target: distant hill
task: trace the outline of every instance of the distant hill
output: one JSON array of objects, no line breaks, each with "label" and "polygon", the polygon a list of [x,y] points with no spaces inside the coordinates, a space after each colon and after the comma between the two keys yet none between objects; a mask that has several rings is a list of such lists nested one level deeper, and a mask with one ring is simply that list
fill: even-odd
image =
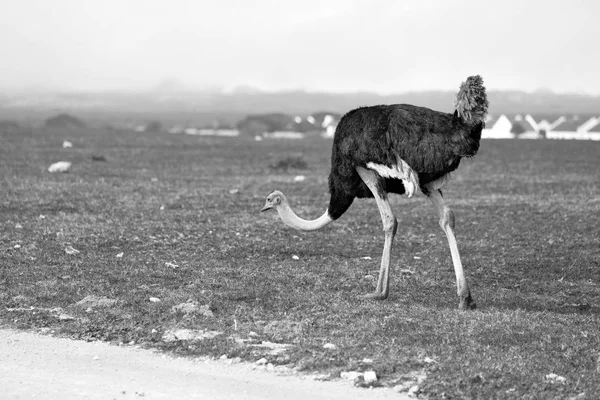
[{"label": "distant hill", "polygon": [[[224,92],[214,91],[180,91],[177,84],[169,84],[168,90],[133,93],[120,93],[114,92],[88,93],[47,94],[28,97],[24,95],[3,98],[0,107],[19,109],[78,111],[161,112],[222,113],[245,115],[249,114],[282,113],[293,115],[306,115],[318,110],[329,110],[333,112],[343,113],[360,106],[381,104],[408,103],[448,112],[452,112],[454,92],[440,91],[413,92],[390,95],[383,95],[367,92],[345,93],[335,93],[295,91],[267,92],[246,88]],[[600,96],[592,96],[577,94],[558,94],[546,91],[540,91],[531,93],[520,91],[489,91],[490,109],[491,114],[535,113],[540,114],[589,114],[600,115]]]},{"label": "distant hill", "polygon": [[49,128],[81,128],[85,127],[85,123],[76,117],[68,114],[63,113],[58,115],[57,115],[47,119],[44,123],[44,127]]}]

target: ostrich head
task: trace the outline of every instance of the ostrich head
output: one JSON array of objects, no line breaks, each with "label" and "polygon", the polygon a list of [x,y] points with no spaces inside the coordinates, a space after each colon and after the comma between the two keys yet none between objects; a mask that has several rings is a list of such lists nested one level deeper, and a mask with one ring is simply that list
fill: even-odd
[{"label": "ostrich head", "polygon": [[485,123],[487,113],[489,104],[487,97],[486,90],[483,84],[483,79],[478,75],[467,77],[467,80],[460,85],[460,89],[455,98],[454,103],[457,115],[462,118],[466,123]]},{"label": "ostrich head", "polygon": [[273,208],[277,209],[279,207],[287,201],[287,200],[281,191],[275,190],[267,196],[266,202],[264,207],[260,211],[263,212]]}]

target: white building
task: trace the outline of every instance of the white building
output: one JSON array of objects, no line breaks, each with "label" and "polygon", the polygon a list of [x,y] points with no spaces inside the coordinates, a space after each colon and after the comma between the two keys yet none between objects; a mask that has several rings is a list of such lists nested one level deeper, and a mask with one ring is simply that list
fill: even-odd
[{"label": "white building", "polygon": [[[512,127],[513,125],[509,119],[504,114],[495,120],[491,119],[486,123],[486,128],[483,129],[482,134],[482,139],[510,139],[515,137],[515,134],[511,133]],[[487,127],[491,122],[491,127]]]}]

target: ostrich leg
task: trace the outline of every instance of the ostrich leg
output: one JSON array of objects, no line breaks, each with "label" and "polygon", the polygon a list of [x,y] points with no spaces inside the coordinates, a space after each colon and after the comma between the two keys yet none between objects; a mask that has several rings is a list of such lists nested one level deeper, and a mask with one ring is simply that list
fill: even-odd
[{"label": "ostrich leg", "polygon": [[450,249],[457,282],[457,292],[460,300],[459,309],[476,309],[476,304],[472,298],[465,278],[458,248],[454,233],[455,219],[453,212],[446,206],[440,189],[432,189],[427,196],[436,209],[440,219],[439,222],[440,226],[446,235]]},{"label": "ostrich leg", "polygon": [[359,175],[374,195],[382,220],[385,239],[380,269],[377,286],[375,292],[364,296],[365,298],[379,300],[383,300],[387,298],[389,293],[389,279],[390,259],[393,240],[396,233],[397,225],[397,221],[394,215],[387,198],[387,194],[384,192],[380,182],[380,177],[374,172],[357,166],[357,171]]}]

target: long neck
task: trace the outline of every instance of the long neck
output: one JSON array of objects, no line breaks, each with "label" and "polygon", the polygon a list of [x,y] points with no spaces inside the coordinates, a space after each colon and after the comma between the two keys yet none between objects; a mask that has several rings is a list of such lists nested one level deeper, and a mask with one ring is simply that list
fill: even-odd
[{"label": "long neck", "polygon": [[327,211],[320,217],[314,220],[305,220],[297,216],[293,211],[288,204],[284,202],[278,209],[278,213],[283,222],[289,226],[299,230],[308,231],[312,231],[320,229],[328,224],[334,220],[329,216]]},{"label": "long neck", "polygon": [[479,149],[482,131],[485,125],[485,123],[480,120],[470,120],[466,121],[460,118],[457,118],[455,113],[453,125],[454,130],[452,139],[455,154],[464,157],[471,157],[475,155]]}]

